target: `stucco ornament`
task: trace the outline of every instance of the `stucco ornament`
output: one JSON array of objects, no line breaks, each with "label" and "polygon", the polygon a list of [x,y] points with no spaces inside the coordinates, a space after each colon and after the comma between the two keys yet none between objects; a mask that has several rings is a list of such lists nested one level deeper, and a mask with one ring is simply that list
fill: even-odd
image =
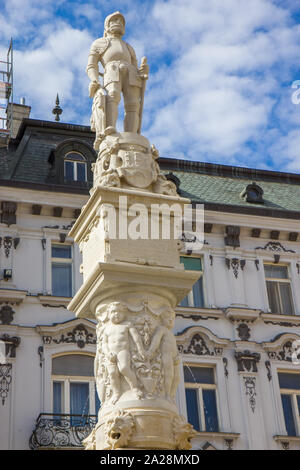
[{"label": "stucco ornament", "polygon": [[194,436],[195,438],[197,434],[193,429],[192,425],[186,422],[185,417],[181,416],[176,416],[173,423],[173,428],[174,436],[176,444],[176,449],[181,450],[189,450],[192,446],[191,441]]},{"label": "stucco ornament", "polygon": [[123,411],[119,411],[107,421],[105,427],[105,439],[107,444],[110,449],[114,449],[123,448],[127,445],[131,437],[135,427],[134,417],[129,412]]}]

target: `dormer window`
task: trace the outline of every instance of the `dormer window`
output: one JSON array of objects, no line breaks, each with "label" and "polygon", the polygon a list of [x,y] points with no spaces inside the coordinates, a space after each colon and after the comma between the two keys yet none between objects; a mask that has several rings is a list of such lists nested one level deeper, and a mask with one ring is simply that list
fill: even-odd
[{"label": "dormer window", "polygon": [[64,164],[64,179],[69,182],[73,181],[82,182],[87,182],[87,167],[86,160],[83,155],[77,152],[70,152],[65,155]]},{"label": "dormer window", "polygon": [[251,184],[249,184],[241,194],[241,196],[246,202],[253,203],[264,203],[263,196],[264,192],[262,188],[254,182]]}]

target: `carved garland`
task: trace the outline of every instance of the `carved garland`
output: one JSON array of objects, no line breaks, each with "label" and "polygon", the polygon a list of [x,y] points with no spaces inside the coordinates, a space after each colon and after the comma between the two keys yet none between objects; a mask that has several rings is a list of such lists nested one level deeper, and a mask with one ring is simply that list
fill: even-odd
[{"label": "carved garland", "polygon": [[223,349],[218,347],[210,348],[207,345],[205,341],[202,336],[198,333],[197,333],[195,334],[194,334],[190,341],[188,345],[186,346],[182,344],[178,345],[178,349],[179,353],[184,354],[193,354],[201,356],[203,355],[214,356],[221,356],[223,351]]},{"label": "carved garland", "polygon": [[82,349],[88,344],[96,344],[96,338],[93,333],[89,333],[83,324],[80,324],[71,331],[66,334],[62,334],[58,339],[53,338],[50,336],[43,336],[43,342],[48,345],[52,342],[56,344],[66,343],[70,343],[77,344],[78,348]]}]

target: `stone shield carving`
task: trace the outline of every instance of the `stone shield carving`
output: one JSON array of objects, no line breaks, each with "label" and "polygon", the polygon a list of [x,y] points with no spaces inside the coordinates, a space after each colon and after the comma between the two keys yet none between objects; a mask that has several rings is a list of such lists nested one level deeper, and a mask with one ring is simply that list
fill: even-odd
[{"label": "stone shield carving", "polygon": [[118,153],[118,157],[122,162],[121,166],[117,168],[118,174],[119,176],[124,178],[124,179],[128,185],[142,189],[147,188],[156,178],[156,170],[154,161],[150,152],[146,152],[138,151],[135,148],[130,150],[120,150]]}]

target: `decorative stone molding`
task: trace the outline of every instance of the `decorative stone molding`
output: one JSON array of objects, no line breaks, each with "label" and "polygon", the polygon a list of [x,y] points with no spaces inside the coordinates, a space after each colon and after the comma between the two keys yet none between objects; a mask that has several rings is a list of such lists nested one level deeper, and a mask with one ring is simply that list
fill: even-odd
[{"label": "decorative stone molding", "polygon": [[225,244],[226,246],[230,246],[236,248],[240,246],[240,227],[238,226],[233,226],[229,225],[231,226],[226,226],[226,230],[225,228],[226,233],[225,240]]},{"label": "decorative stone molding", "polygon": [[224,374],[227,379],[229,375],[228,368],[228,359],[225,357],[223,357],[223,358]]},{"label": "decorative stone molding", "polygon": [[228,259],[230,258],[225,258],[225,261],[228,269],[230,270],[230,268],[231,268],[236,279],[238,279],[239,272],[239,268],[241,268],[242,272],[244,269],[246,264],[246,260],[239,260],[238,258],[234,258]]},{"label": "decorative stone molding", "polygon": [[278,242],[273,241],[269,241],[264,247],[258,247],[254,248],[257,250],[261,250],[274,252],[279,253],[295,253],[295,251],[293,250],[286,249],[281,243],[277,241]]},{"label": "decorative stone molding", "polygon": [[10,236],[5,236],[3,239],[3,246],[5,255],[8,259],[13,243],[13,238]]},{"label": "decorative stone molding", "polygon": [[14,313],[14,311],[10,305],[2,305],[4,306],[0,307],[0,322],[4,325],[8,325],[12,323],[15,311]]},{"label": "decorative stone molding", "polygon": [[265,324],[278,325],[278,326],[289,327],[299,327],[300,325],[300,316],[296,315],[289,315],[277,314],[267,313],[261,312],[260,317]]},{"label": "decorative stone molding", "polygon": [[17,203],[10,201],[2,201],[1,207],[2,209],[1,219],[1,223],[7,224],[9,226],[15,224],[16,224],[16,217]]},{"label": "decorative stone molding", "polygon": [[192,319],[193,321],[208,320],[212,319],[213,320],[218,320],[222,318],[223,316],[223,311],[219,309],[211,308],[213,309],[203,308],[199,308],[195,309],[194,307],[184,307],[178,306],[176,309],[176,316],[188,319]]},{"label": "decorative stone molding", "polygon": [[265,361],[265,365],[267,370],[267,376],[269,381],[271,381],[272,380],[271,365],[270,361]]},{"label": "decorative stone molding", "polygon": [[271,240],[278,240],[280,236],[280,231],[276,230],[272,230],[271,232],[270,230],[270,236]]},{"label": "decorative stone molding", "polygon": [[290,232],[288,238],[289,241],[296,242],[298,238],[299,235],[298,232]]},{"label": "decorative stone molding", "polygon": [[83,324],[81,324],[77,326],[72,330],[65,335],[63,334],[57,339],[53,338],[53,342],[56,344],[65,343],[70,343],[77,344],[78,348],[82,349],[88,344],[96,344],[96,337],[93,333],[89,333],[88,331]]},{"label": "decorative stone molding", "polygon": [[238,368],[238,372],[249,372],[254,373],[258,372],[257,365],[260,360],[260,356],[261,357],[259,353],[248,351],[250,350],[246,350],[244,351],[236,351],[235,353],[235,357],[237,362]]},{"label": "decorative stone molding", "polygon": [[223,352],[224,347],[228,346],[229,342],[230,341],[226,340],[220,339],[214,335],[207,329],[203,327],[189,327],[177,335],[176,338],[178,350],[180,354],[192,354],[202,356],[202,355],[211,356],[221,356]]},{"label": "decorative stone molding", "polygon": [[7,288],[0,288],[0,305],[3,304],[19,305],[26,297],[27,293],[27,291],[20,290]]},{"label": "decorative stone molding", "polygon": [[256,377],[250,376],[244,376],[243,378],[246,392],[246,396],[250,397],[249,398],[249,402],[251,409],[253,413],[255,412],[256,400],[256,394],[257,396],[256,389]]},{"label": "decorative stone molding", "polygon": [[254,238],[260,238],[261,233],[261,229],[257,228],[253,228],[251,232],[251,237]]},{"label": "decorative stone molding", "polygon": [[[67,324],[69,325],[64,324],[56,325],[49,327],[38,326],[37,329],[41,335],[43,340],[43,344],[48,346],[52,344],[54,345],[65,344],[74,344],[80,349],[84,349],[88,345],[96,345],[96,340],[95,325],[90,322],[86,321],[84,323],[77,320],[73,320]],[[72,329],[69,328],[73,325]],[[92,330],[88,330],[92,327]]]},{"label": "decorative stone molding", "polygon": [[298,361],[300,360],[300,336],[296,334],[292,333],[286,333],[275,337],[273,341],[266,343],[262,343],[263,347],[267,353],[270,360],[277,361],[293,362],[293,360]]},{"label": "decorative stone molding", "polygon": [[2,405],[4,405],[9,393],[9,388],[12,381],[12,364],[0,364],[0,396],[2,400]]},{"label": "decorative stone molding", "polygon": [[258,319],[261,312],[260,310],[256,310],[252,309],[235,307],[228,307],[228,308],[224,310],[226,316],[230,321],[235,322],[250,323],[254,322]]},{"label": "decorative stone molding", "polygon": [[242,341],[248,341],[251,335],[250,332],[251,331],[249,327],[246,323],[240,323],[237,328],[237,330],[239,337]]}]

